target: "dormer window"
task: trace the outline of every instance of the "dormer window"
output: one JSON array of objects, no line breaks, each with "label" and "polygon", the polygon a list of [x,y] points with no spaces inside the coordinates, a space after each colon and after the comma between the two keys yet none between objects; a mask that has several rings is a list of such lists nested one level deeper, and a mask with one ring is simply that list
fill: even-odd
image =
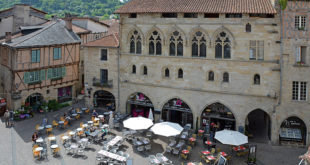
[{"label": "dormer window", "polygon": [[240,13],[236,13],[232,14],[226,14],[226,18],[242,18],[242,14]]},{"label": "dormer window", "polygon": [[177,18],[177,13],[162,13],[162,17],[165,18]]},{"label": "dormer window", "polygon": [[129,18],[137,18],[137,13],[131,13],[129,16]]},{"label": "dormer window", "polygon": [[198,13],[184,13],[184,18],[198,18]]}]

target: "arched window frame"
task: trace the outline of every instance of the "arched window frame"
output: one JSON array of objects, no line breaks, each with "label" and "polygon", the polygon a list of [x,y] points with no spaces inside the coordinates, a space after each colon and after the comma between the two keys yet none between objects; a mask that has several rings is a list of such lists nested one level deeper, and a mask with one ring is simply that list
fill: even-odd
[{"label": "arched window frame", "polygon": [[164,72],[164,76],[165,78],[169,78],[170,76],[170,72],[168,68],[166,68]]},{"label": "arched window frame", "polygon": [[[163,42],[162,42],[163,40],[159,32],[155,30],[151,33],[151,34],[149,38],[149,55],[161,55],[162,53],[162,48]],[[153,47],[153,51],[152,49],[153,52],[151,52],[151,47]],[[151,46],[152,45],[154,46]]]},{"label": "arched window frame", "polygon": [[183,56],[184,42],[184,41],[180,32],[178,31],[174,31],[171,35],[169,42],[169,55],[172,56]]},{"label": "arched window frame", "polygon": [[179,79],[183,79],[183,73],[184,75],[183,70],[184,69],[179,68],[178,71],[178,77]]},{"label": "arched window frame", "polygon": [[144,75],[148,75],[148,71],[147,66],[143,66],[143,70],[142,74]]},{"label": "arched window frame", "polygon": [[229,82],[229,73],[228,72],[224,72],[223,75],[223,82]]},{"label": "arched window frame", "polygon": [[129,48],[129,52],[135,54],[141,54],[142,52],[142,38],[140,33],[136,30],[134,30],[131,35],[130,37]]},{"label": "arched window frame", "polygon": [[220,59],[229,59],[231,58],[231,54],[232,42],[230,38],[230,37],[227,32],[223,31],[222,31],[216,35],[214,44],[215,46],[215,58]]},{"label": "arched window frame", "polygon": [[136,66],[134,64],[132,67],[132,74],[136,74]]},{"label": "arched window frame", "polygon": [[246,32],[251,32],[251,24],[249,23],[247,23],[245,28]]},{"label": "arched window frame", "polygon": [[208,81],[214,81],[214,72],[213,71],[209,71],[208,74]]},{"label": "arched window frame", "polygon": [[[207,55],[207,39],[206,35],[202,32],[200,31],[196,31],[192,37],[191,44],[192,53],[192,57],[204,57],[204,59]],[[202,48],[203,44],[205,46],[204,51],[205,51],[203,54],[202,50],[203,52],[203,46]],[[194,55],[194,51],[196,50],[193,49],[197,49],[196,51],[198,53]],[[195,44],[195,48],[194,46]]]},{"label": "arched window frame", "polygon": [[255,74],[254,77],[253,81],[254,79],[254,85],[260,85],[260,75],[259,74]]}]

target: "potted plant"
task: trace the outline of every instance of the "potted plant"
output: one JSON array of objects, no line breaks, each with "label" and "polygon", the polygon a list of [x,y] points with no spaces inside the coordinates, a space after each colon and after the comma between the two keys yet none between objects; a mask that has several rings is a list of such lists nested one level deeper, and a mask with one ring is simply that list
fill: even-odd
[{"label": "potted plant", "polygon": [[305,27],[298,27],[298,30],[305,30]]}]

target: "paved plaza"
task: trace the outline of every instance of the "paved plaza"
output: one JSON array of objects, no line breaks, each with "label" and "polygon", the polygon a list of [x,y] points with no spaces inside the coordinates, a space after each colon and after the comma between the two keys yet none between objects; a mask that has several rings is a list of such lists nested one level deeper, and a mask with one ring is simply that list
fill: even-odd
[{"label": "paved plaza", "polygon": [[[74,158],[66,153],[62,145],[60,150],[61,156],[55,159],[51,154],[50,148],[48,151],[48,159],[40,161],[34,160],[32,154],[32,144],[31,137],[35,129],[35,125],[42,123],[42,119],[46,115],[42,114],[35,114],[35,117],[22,121],[16,122],[14,128],[6,128],[4,121],[0,122],[0,130],[1,134],[0,139],[0,165],[31,165],[36,164],[57,165],[86,164],[95,165],[97,152],[102,148],[102,145],[96,144],[98,145],[92,144],[90,150],[85,151],[86,159],[80,158]],[[304,153],[307,149],[303,148],[297,148],[281,146],[273,146],[269,144],[258,143],[257,155],[258,165],[297,165],[299,161],[298,156]],[[132,158],[134,165],[145,165],[149,164],[148,159],[148,155],[164,152],[165,147],[167,146],[168,140],[166,137],[154,136],[152,143],[152,151],[140,153],[132,148],[131,144],[127,142],[124,142],[124,151],[130,154],[130,158]],[[84,115],[81,120],[75,121],[66,129],[53,129],[53,133],[57,139],[57,143],[61,145],[60,134],[64,133],[69,129],[74,130],[79,127],[79,123],[88,121],[92,117],[89,115]],[[197,162],[201,161],[199,152],[204,149],[204,145],[202,143],[202,139],[198,139],[198,144],[194,147],[190,157],[190,161]],[[229,163],[231,165],[239,165],[246,164],[246,157],[237,157],[235,155]],[[181,165],[183,161],[179,158],[169,154],[164,154],[173,161],[173,164]],[[57,111],[48,113],[47,114],[50,123],[56,114],[63,115],[65,109]],[[231,153],[227,146],[217,144],[217,146],[228,153]],[[122,135],[122,133],[115,130],[111,130],[111,134]]]}]

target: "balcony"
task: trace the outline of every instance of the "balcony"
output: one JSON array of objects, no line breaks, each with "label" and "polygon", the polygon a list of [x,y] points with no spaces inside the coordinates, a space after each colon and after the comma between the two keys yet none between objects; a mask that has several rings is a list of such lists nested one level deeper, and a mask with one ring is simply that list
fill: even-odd
[{"label": "balcony", "polygon": [[93,81],[93,86],[100,87],[109,88],[113,88],[113,80],[103,81],[99,80],[101,79],[94,78]]}]

